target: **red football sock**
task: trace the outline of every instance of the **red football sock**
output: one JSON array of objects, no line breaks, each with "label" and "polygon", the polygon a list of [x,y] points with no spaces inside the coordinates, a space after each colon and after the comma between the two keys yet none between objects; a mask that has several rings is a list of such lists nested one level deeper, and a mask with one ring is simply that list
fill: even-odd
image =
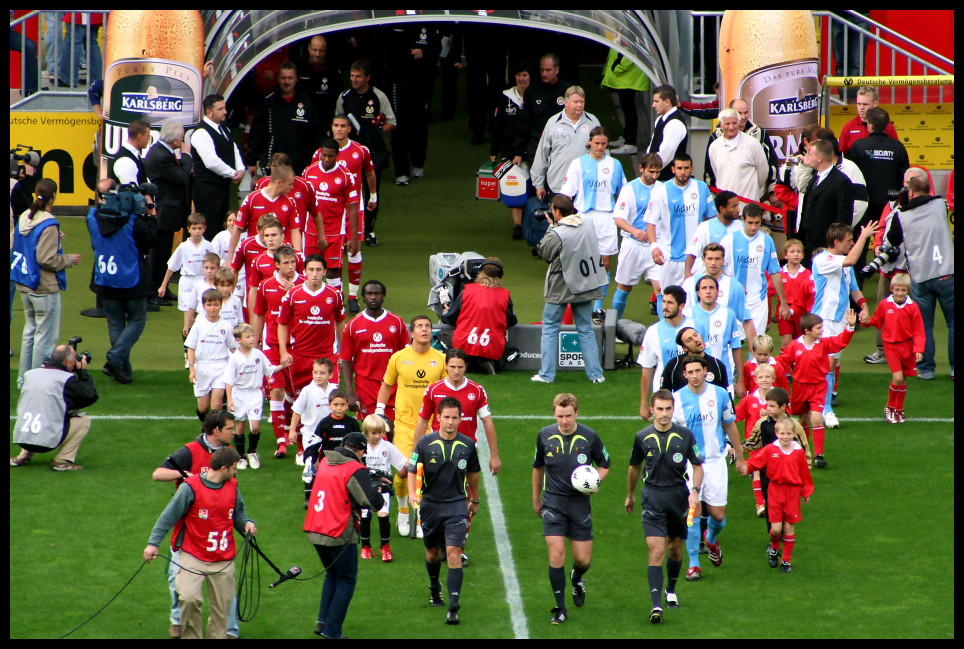
[{"label": "red football sock", "polygon": [[839,383],[840,365],[838,364],[834,370],[834,393],[839,392]]},{"label": "red football sock", "polygon": [[783,536],[783,560],[788,562],[791,561],[791,557],[793,549],[795,542],[795,536]]},{"label": "red football sock", "polygon": [[896,393],[895,398],[895,408],[898,410],[903,410],[904,400],[906,396],[907,388],[906,384],[898,387],[894,385],[894,389]]},{"label": "red football sock", "polygon": [[359,255],[359,261],[353,262],[349,260],[348,267],[348,283],[353,286],[358,286],[362,277],[363,265],[361,258],[360,260],[361,255]]},{"label": "red football sock", "polygon": [[779,550],[780,548],[781,535],[774,533],[771,529],[770,534],[771,548],[774,550]]},{"label": "red football sock", "polygon": [[887,408],[897,408],[898,396],[898,387],[893,382],[889,386],[889,392],[887,404]]},{"label": "red football sock", "polygon": [[823,454],[824,438],[824,425],[813,426],[812,431],[812,438],[814,455],[819,455]]},{"label": "red football sock", "polygon": [[757,506],[761,506],[765,505],[764,498],[763,500],[761,481],[760,479],[754,479],[752,482],[753,493]]}]

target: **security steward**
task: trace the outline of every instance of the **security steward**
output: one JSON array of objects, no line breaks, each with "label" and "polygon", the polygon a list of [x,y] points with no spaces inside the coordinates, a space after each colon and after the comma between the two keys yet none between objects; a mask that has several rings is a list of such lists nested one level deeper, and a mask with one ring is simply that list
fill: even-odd
[{"label": "security steward", "polygon": [[[691,431],[672,422],[674,403],[673,394],[664,388],[653,394],[651,404],[654,415],[654,424],[636,433],[628,473],[628,491],[625,503],[626,512],[632,515],[635,502],[634,492],[645,463],[644,485],[640,497],[643,529],[648,548],[648,582],[653,605],[649,621],[654,624],[663,622],[661,594],[663,583],[663,563],[668,548],[666,603],[668,608],[677,608],[679,604],[675,589],[682,565],[682,547],[687,534],[687,508],[693,509],[695,516],[699,517],[699,494],[703,479],[702,455]],[[687,461],[692,465],[692,488],[687,490]]]},{"label": "security steward", "polygon": [[[445,624],[459,625],[460,597],[463,579],[462,553],[467,535],[469,513],[476,515],[481,501],[478,497],[480,464],[475,443],[468,437],[457,432],[462,410],[459,400],[447,396],[438,403],[439,431],[422,436],[416,444],[408,468],[408,488],[416,506],[421,503],[420,515],[426,551],[426,567],[430,580],[430,605],[443,606],[440,581],[441,553],[444,547],[448,567],[447,584],[450,601]],[[416,487],[421,464],[423,483],[421,493]],[[468,499],[465,484],[476,498]]]},{"label": "security steward", "polygon": [[341,447],[324,452],[324,459],[319,463],[310,498],[304,526],[309,542],[313,544],[326,572],[315,633],[325,638],[342,639],[342,626],[355,589],[358,569],[357,526],[363,507],[378,512],[384,502],[377,486],[371,483],[364,460],[367,442],[363,433],[353,432],[345,436]]},{"label": "security steward", "polygon": [[59,449],[51,464],[54,471],[71,471],[85,468],[75,463],[77,452],[91,425],[90,417],[77,411],[97,402],[98,396],[92,377],[86,371],[87,357],[77,358],[75,350],[68,345],[59,345],[42,366],[25,372],[23,386],[17,406],[17,422],[14,429],[13,442],[21,447],[21,454],[9,460],[12,467],[22,466],[31,460],[34,454]]}]

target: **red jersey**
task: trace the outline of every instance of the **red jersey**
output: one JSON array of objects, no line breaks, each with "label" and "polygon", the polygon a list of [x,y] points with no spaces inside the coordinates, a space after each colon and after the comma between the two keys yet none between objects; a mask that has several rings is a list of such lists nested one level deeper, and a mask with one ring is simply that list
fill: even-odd
[{"label": "red jersey", "polygon": [[252,281],[252,272],[255,261],[267,249],[259,235],[253,237],[249,237],[243,240],[238,246],[231,264],[232,269],[238,274],[243,266],[245,269],[245,276],[246,288],[257,287],[258,283]]},{"label": "red jersey", "polygon": [[[361,202],[361,189],[364,185],[366,173],[375,170],[369,149],[365,146],[353,140],[349,140],[345,146],[340,148],[336,159],[338,164],[351,173],[359,190],[357,202]],[[320,153],[322,149],[318,148],[311,159],[312,164],[320,162]]]},{"label": "red jersey", "polygon": [[926,339],[921,314],[918,306],[908,295],[903,304],[896,303],[892,294],[878,304],[870,321],[866,326],[872,326],[882,330],[882,341],[889,343],[895,343],[913,340],[913,353],[923,353]]},{"label": "red jersey", "polygon": [[748,392],[746,397],[740,400],[735,409],[736,422],[741,422],[745,421],[745,438],[749,438],[752,431],[756,423],[761,418],[761,409],[765,411],[766,407],[766,402],[765,395],[761,395],[758,389],[752,392]]},{"label": "red jersey", "polygon": [[[785,295],[789,306],[796,316],[811,312],[815,298],[815,287],[811,271],[801,265],[796,274],[790,274],[785,264],[780,273],[783,283]],[[780,304],[778,299],[778,310]]]},{"label": "red jersey", "polygon": [[465,286],[461,295],[461,305],[453,337],[453,347],[462,349],[469,355],[494,360],[501,358],[506,342],[507,315],[510,293],[506,288],[488,288],[471,282]]},{"label": "red jersey", "polygon": [[301,230],[302,222],[297,205],[293,199],[283,196],[269,198],[263,189],[259,189],[250,193],[244,200],[239,208],[235,225],[242,229],[246,229],[249,236],[257,235],[257,225],[261,217],[267,214],[273,214],[282,224],[285,242],[291,242],[290,232],[293,228]]},{"label": "red jersey", "polygon": [[[755,379],[754,373],[757,368],[758,364],[755,358],[751,353],[750,360],[745,363],[744,368],[744,377],[746,392],[748,395],[756,390],[758,386]],[[773,387],[779,387],[790,391],[789,383],[785,369],[779,361],[771,356],[768,363],[773,367],[775,376],[774,378]]]},{"label": "red jersey", "polygon": [[829,354],[833,354],[845,348],[854,334],[854,330],[848,325],[842,333],[836,336],[818,340],[810,347],[806,346],[803,335],[793,341],[783,349],[777,360],[782,365],[791,371],[795,384],[800,383],[814,385],[826,384],[826,377],[829,371]]},{"label": "red jersey", "polygon": [[278,324],[288,325],[289,341],[288,348],[291,353],[301,356],[329,356],[333,355],[336,338],[336,322],[343,322],[346,317],[341,292],[324,283],[316,293],[312,292],[303,284],[290,291],[282,300]]},{"label": "red jersey", "polygon": [[393,354],[406,346],[409,342],[409,335],[404,321],[398,316],[385,309],[379,318],[373,318],[364,310],[349,322],[344,331],[340,342],[339,359],[352,363],[354,374],[380,382],[385,374],[389,360]]},{"label": "red jersey", "polygon": [[[293,186],[285,196],[293,201],[296,206],[302,229],[306,227],[307,222],[314,213],[315,208],[314,191],[311,185],[301,177],[295,175]],[[270,176],[264,176],[258,182],[256,188],[258,190],[265,188],[271,181]]]},{"label": "red jersey", "polygon": [[[263,280],[259,286],[254,305],[254,313],[264,317],[264,332],[259,332],[264,348],[278,349],[277,323],[281,310],[281,303],[287,292],[281,285],[280,278],[276,273],[267,279]],[[296,273],[292,281],[296,286],[304,283],[304,277]]]},{"label": "red jersey", "polygon": [[[868,137],[869,132],[867,123],[861,120],[860,116],[856,116],[845,124],[841,131],[838,143],[840,148],[841,154],[846,154],[849,149],[857,140]],[[892,123],[888,123],[884,133],[892,139],[899,140],[898,134]]]},{"label": "red jersey", "polygon": [[[265,249],[261,254],[259,254],[246,270],[246,280],[249,286],[259,286],[263,280],[273,275],[277,269],[275,262],[273,253]],[[300,251],[295,251],[296,263],[296,273],[301,274],[304,272],[304,254]]]},{"label": "red jersey", "polygon": [[[358,201],[357,185],[352,174],[337,163],[331,170],[325,171],[320,163],[315,163],[306,168],[302,176],[312,187],[314,191],[316,214],[321,217],[326,236],[345,234],[345,213],[347,206]],[[314,219],[310,219],[305,229],[307,235],[317,236],[318,232]]]},{"label": "red jersey", "polygon": [[814,489],[812,478],[804,449],[795,440],[792,444],[792,450],[788,453],[781,449],[778,441],[764,447],[757,452],[752,454],[747,461],[747,472],[758,471],[765,468],[767,477],[772,483],[802,487],[802,497],[807,498],[813,493]]},{"label": "red jersey", "polygon": [[233,517],[237,498],[237,484],[234,478],[227,481],[218,489],[209,488],[202,483],[199,475],[193,475],[185,481],[191,488],[194,493],[194,501],[184,517],[184,536],[180,548],[197,559],[207,562],[231,561],[236,555],[233,529],[234,525]]},{"label": "red jersey", "polygon": [[476,442],[477,417],[491,417],[486,392],[482,386],[466,378],[462,385],[457,388],[446,378],[428,386],[424,394],[419,414],[419,418],[432,421],[432,430],[438,432],[440,425],[436,415],[439,402],[444,398],[453,397],[459,401],[462,407],[461,420],[457,431]]}]

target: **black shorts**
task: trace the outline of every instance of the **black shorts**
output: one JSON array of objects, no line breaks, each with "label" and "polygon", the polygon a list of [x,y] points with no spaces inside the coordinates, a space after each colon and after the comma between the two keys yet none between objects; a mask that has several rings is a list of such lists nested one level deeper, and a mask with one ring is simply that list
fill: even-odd
[{"label": "black shorts", "polygon": [[542,520],[544,536],[559,536],[566,537],[573,541],[593,541],[593,531],[590,501],[588,496],[561,496],[554,494],[544,493],[542,502],[543,506]]},{"label": "black shorts", "polygon": [[664,490],[643,487],[641,497],[641,514],[644,536],[651,537],[686,538],[688,533],[686,518],[689,506],[688,495],[685,485],[681,485],[680,489]]},{"label": "black shorts", "polygon": [[468,530],[468,509],[466,500],[438,503],[423,501],[420,507],[419,514],[422,527],[424,544],[427,549],[453,547],[464,548]]}]

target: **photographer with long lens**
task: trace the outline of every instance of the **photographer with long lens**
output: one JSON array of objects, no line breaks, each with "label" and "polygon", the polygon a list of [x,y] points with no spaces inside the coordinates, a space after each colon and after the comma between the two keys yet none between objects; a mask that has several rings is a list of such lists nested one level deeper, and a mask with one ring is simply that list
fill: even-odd
[{"label": "photographer with long lens", "polygon": [[947,324],[948,352],[951,380],[954,375],[954,248],[948,220],[947,204],[941,196],[930,196],[930,184],[926,176],[922,176],[914,169],[908,169],[903,178],[907,196],[898,198],[898,208],[882,241],[896,248],[903,244],[910,276],[912,280],[911,297],[920,309],[924,325],[926,341],[922,360],[917,364],[918,376],[925,381],[933,379],[936,365],[935,358],[934,319],[938,301]]},{"label": "photographer with long lens", "polygon": [[[45,359],[41,367],[29,370],[25,375],[17,407],[17,420],[13,434],[13,442],[21,447],[20,455],[10,459],[11,467],[20,467],[31,461],[35,453],[44,453],[57,449],[57,454],[50,463],[54,471],[70,471],[84,469],[75,461],[81,443],[89,431],[91,423],[90,417],[78,411],[97,402],[98,395],[92,379],[86,370],[90,358],[89,351],[79,355],[72,345],[58,345],[50,357]],[[75,346],[82,339],[76,338],[70,341]]]},{"label": "photographer with long lens", "polygon": [[131,350],[146,326],[148,297],[153,292],[148,264],[148,256],[155,241],[157,229],[154,201],[156,187],[148,183],[137,187],[128,184],[116,190],[114,180],[104,179],[98,185],[98,205],[92,208],[86,217],[94,255],[94,263],[90,287],[93,292],[101,297],[106,315],[111,348],[107,353],[103,372],[120,383],[127,384],[132,382]]},{"label": "photographer with long lens", "polygon": [[42,361],[52,353],[60,332],[61,306],[61,293],[67,286],[65,269],[77,265],[82,260],[79,254],[65,254],[61,242],[63,236],[58,221],[50,212],[57,197],[57,184],[51,179],[44,178],[35,184],[36,197],[27,210],[22,213],[15,228],[11,252],[11,279],[20,293],[24,307],[25,318],[17,383],[18,388],[23,386],[25,373],[40,366]]}]

